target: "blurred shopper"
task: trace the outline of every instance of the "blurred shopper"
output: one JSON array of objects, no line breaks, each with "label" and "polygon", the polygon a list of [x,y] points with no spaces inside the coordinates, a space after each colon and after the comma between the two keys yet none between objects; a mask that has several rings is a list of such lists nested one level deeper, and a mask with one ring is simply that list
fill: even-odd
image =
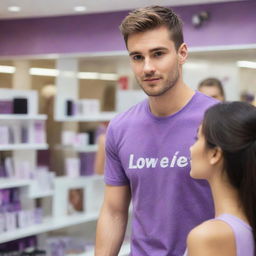
[{"label": "blurred shopper", "polygon": [[184,83],[182,75],[182,67],[187,58],[187,47],[183,40],[182,25],[181,21],[171,9],[158,6],[154,6],[135,10],[124,19],[120,27],[128,50],[132,69],[141,88],[148,95],[148,99],[132,107],[127,111],[119,115],[110,122],[107,133],[106,146],[105,180],[106,184],[104,200],[97,227],[95,256],[117,256],[124,238],[128,217],[128,211],[131,199],[133,208],[132,219],[131,250],[130,256],[180,256],[185,252],[187,234],[194,227],[203,221],[213,217],[213,204],[209,186],[205,181],[192,180],[189,175],[190,170],[189,147],[193,144],[197,128],[202,120],[204,111],[218,101],[194,91]]},{"label": "blurred shopper", "polygon": [[253,105],[256,105],[255,99],[255,95],[253,93],[246,91],[245,91],[241,93],[240,98],[241,101],[249,103]]},{"label": "blurred shopper", "polygon": [[193,229],[189,234],[187,241],[188,251],[184,255],[195,256],[252,256],[256,255],[255,247],[256,237],[256,128],[256,108],[248,103],[240,102],[234,102],[232,103],[221,103],[214,106],[207,110],[202,124],[199,128],[197,140],[191,148],[191,169],[190,176],[196,179],[204,179],[209,182],[213,196],[215,208],[215,218],[205,222]]},{"label": "blurred shopper", "polygon": [[102,134],[98,136],[97,143],[98,148],[96,153],[94,166],[94,170],[95,174],[103,175],[104,174],[105,156],[105,145],[106,135],[104,134]]},{"label": "blurred shopper", "polygon": [[199,87],[198,85],[198,90],[203,93],[207,95],[208,96],[215,98],[220,101],[224,101],[225,99],[225,95],[224,91],[223,86],[220,80],[216,78],[208,78],[200,82]]},{"label": "blurred shopper", "polygon": [[107,128],[109,124],[109,122],[102,122],[98,128],[97,142],[97,147],[98,147],[96,152],[94,166],[94,173],[97,174],[102,175],[104,174],[105,158],[105,150],[106,132]]}]

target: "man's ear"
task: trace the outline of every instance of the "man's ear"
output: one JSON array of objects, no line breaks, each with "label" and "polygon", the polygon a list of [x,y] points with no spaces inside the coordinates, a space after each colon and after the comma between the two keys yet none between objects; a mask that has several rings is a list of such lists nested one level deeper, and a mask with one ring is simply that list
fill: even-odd
[{"label": "man's ear", "polygon": [[178,51],[179,64],[183,65],[185,62],[188,56],[188,52],[187,45],[184,43],[182,43],[179,48]]},{"label": "man's ear", "polygon": [[220,147],[216,147],[212,149],[211,148],[209,152],[210,162],[211,165],[216,165],[222,162],[223,157],[223,153]]}]

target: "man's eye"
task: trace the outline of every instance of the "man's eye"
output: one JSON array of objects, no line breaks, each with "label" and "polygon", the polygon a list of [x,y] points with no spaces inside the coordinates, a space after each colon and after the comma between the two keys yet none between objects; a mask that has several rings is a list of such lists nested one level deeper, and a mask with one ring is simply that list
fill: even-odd
[{"label": "man's eye", "polygon": [[160,51],[156,52],[154,54],[155,57],[159,57],[163,55],[164,53]]},{"label": "man's eye", "polygon": [[143,59],[144,58],[140,55],[134,55],[132,58],[133,60],[138,61]]}]

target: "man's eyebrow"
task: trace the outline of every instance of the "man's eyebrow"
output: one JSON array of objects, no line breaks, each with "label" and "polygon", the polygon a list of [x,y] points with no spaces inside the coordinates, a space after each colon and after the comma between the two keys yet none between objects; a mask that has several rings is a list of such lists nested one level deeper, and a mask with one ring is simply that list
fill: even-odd
[{"label": "man's eyebrow", "polygon": [[158,48],[154,48],[150,50],[150,52],[161,51],[166,51],[169,49],[165,47],[156,47]]},{"label": "man's eyebrow", "polygon": [[[166,51],[169,49],[165,47],[157,47],[149,50],[150,53],[158,51]],[[132,51],[134,52],[130,52],[129,55],[130,56],[137,55],[141,55],[142,53],[138,51]]]},{"label": "man's eyebrow", "polygon": [[135,51],[134,52],[130,52],[129,55],[130,56],[136,55],[140,55],[141,53],[142,52]]}]

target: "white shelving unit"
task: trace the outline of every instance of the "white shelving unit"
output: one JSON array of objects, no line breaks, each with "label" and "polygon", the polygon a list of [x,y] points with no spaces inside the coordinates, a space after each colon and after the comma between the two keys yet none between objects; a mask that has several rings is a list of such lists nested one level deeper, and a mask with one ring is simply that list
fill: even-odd
[{"label": "white shelving unit", "polygon": [[85,147],[74,147],[75,151],[83,153],[81,152],[89,152],[87,153],[92,152],[96,152],[98,149],[98,145],[96,144],[92,145],[88,145]]},{"label": "white shelving unit", "polygon": [[0,120],[46,120],[47,118],[47,116],[42,114],[35,115],[25,114],[0,114]]},{"label": "white shelving unit", "polygon": [[77,152],[82,152],[80,153],[85,152],[96,152],[98,148],[98,145],[96,144],[91,145],[87,145],[83,147],[78,147],[71,145],[63,145],[59,144],[61,145],[56,145],[55,148],[58,149],[68,149],[73,150]]},{"label": "white shelving unit", "polygon": [[[97,195],[93,190],[101,184],[103,184],[103,177],[98,175],[93,175],[95,176],[72,178],[66,177],[59,177],[55,178],[54,191],[45,191],[32,194],[31,195],[30,188],[33,184],[33,180],[0,179],[0,189],[12,188],[17,187],[23,187],[28,189],[26,193],[22,196],[27,196],[28,199],[48,196],[51,196],[53,200],[53,215],[50,217],[44,218],[43,223],[34,225],[29,227],[15,230],[11,232],[7,232],[0,234],[0,244],[17,239],[33,235],[37,235],[43,233],[56,230],[73,226],[97,220],[99,212],[97,206],[93,200],[89,200],[90,193],[86,196],[85,194],[85,203],[86,205],[84,213],[78,213],[70,215],[67,214],[67,200],[65,200],[65,196],[67,196],[68,189],[73,188],[82,188],[87,189],[95,195],[94,199],[96,199],[98,195],[102,199],[103,193]],[[58,199],[61,197],[61,200]]]},{"label": "white shelving unit", "polygon": [[49,191],[33,190],[31,189],[34,184],[35,181],[33,180],[22,179],[6,178],[0,178],[0,189],[20,188],[28,188],[28,197],[32,199],[46,197],[55,195],[54,194],[54,190]]},{"label": "white shelving unit", "polygon": [[48,145],[46,143],[42,144],[38,144],[32,143],[34,144],[26,143],[22,143],[18,144],[12,144],[4,145],[0,145],[0,151],[7,151],[11,150],[9,151],[18,150],[43,150],[48,148]]},{"label": "white shelving unit", "polygon": [[98,213],[90,213],[88,214],[79,214],[68,216],[66,216],[47,218],[44,219],[43,223],[35,225],[25,228],[21,229],[17,229],[11,232],[6,232],[0,235],[0,244],[3,243],[21,238],[33,235],[35,235],[68,227],[81,224],[87,222],[94,221],[98,218]]},{"label": "white shelving unit", "polygon": [[94,176],[89,176],[73,178],[67,177],[57,177],[55,180],[55,193],[53,199],[53,217],[66,216],[67,214],[68,204],[68,200],[64,200],[68,198],[68,193],[69,189],[83,189],[84,191],[83,205],[86,213],[93,213],[98,212],[103,199],[103,190],[104,186],[103,177],[99,175],[92,175]]},{"label": "white shelving unit", "polygon": [[[125,241],[121,248],[119,253],[118,256],[128,256],[130,252],[130,243],[126,242]],[[68,254],[65,256],[94,256],[94,250],[91,250],[84,253],[80,254]]]},{"label": "white shelving unit", "polygon": [[56,117],[56,121],[69,122],[96,122],[109,121],[114,118],[117,114],[117,112],[101,112],[101,113],[93,115],[81,116],[72,116],[60,117]]},{"label": "white shelving unit", "polygon": [[47,197],[51,197],[54,196],[54,190],[40,191],[32,191],[30,190],[28,197],[32,199],[43,198]]},{"label": "white shelving unit", "polygon": [[[78,73],[78,61],[75,59],[59,59],[57,62],[57,68],[60,72],[60,74],[56,80],[57,89],[54,113],[54,117],[56,121],[67,122],[100,122],[109,121],[116,117],[120,111],[118,108],[114,111],[110,112],[103,112],[91,114],[69,116],[67,114],[67,107],[71,105],[66,103],[73,103],[77,104],[81,99],[79,99],[79,83],[76,76],[66,76],[67,71],[74,74]],[[94,212],[98,212],[102,203],[104,191],[104,186],[103,177],[94,177],[90,180],[76,179],[60,179],[55,183],[56,187],[57,195],[54,196],[53,208],[53,213],[55,217],[64,215],[67,207],[67,206],[64,200],[62,204],[58,203],[66,197],[67,197],[67,189],[72,188],[79,188],[83,187],[85,191],[86,199],[84,202],[85,209]],[[127,92],[121,100],[125,100],[127,108],[141,100],[141,91],[139,97],[136,92],[128,95],[130,97],[127,97]],[[57,148],[65,148],[74,150],[76,152],[97,152],[97,145],[92,145],[81,148],[57,145]],[[128,255],[130,246],[125,244],[122,249],[120,256]],[[88,239],[95,239],[89,231],[84,233],[89,236]],[[86,256],[93,255],[93,252],[88,252],[80,256]],[[77,112],[77,105],[76,105],[74,113]],[[83,113],[80,108],[79,104],[79,113]],[[143,93],[143,99],[146,97]],[[125,104],[121,101],[121,105]]]},{"label": "white shelving unit", "polygon": [[30,185],[31,181],[29,180],[25,180],[5,178],[1,178],[0,181],[0,189],[5,189],[17,187],[25,187]]}]

